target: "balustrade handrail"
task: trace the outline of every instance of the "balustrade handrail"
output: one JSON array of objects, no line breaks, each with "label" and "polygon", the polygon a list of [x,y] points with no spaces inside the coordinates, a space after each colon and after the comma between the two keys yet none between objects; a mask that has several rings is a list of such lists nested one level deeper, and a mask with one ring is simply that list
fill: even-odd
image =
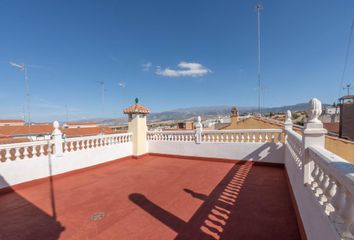
[{"label": "balustrade handrail", "polygon": [[[244,129],[216,130],[203,130],[202,133],[210,134],[225,133],[258,133],[256,132],[265,133],[282,133],[283,131],[283,129],[277,129],[273,128],[275,129]],[[148,131],[148,134],[193,134],[196,132],[193,130],[182,130],[178,131]]]},{"label": "balustrade handrail", "polygon": [[283,131],[283,129],[277,129],[273,128],[275,129],[241,129],[223,130],[203,130],[202,134],[203,133],[209,134],[218,133],[282,133]]},{"label": "balustrade handrail", "polygon": [[182,130],[180,131],[148,131],[148,134],[193,134],[196,132],[192,130]]},{"label": "balustrade handrail", "polygon": [[350,192],[351,195],[354,196],[354,165],[353,165],[344,159],[333,153],[325,149],[326,148],[310,146],[308,149],[311,159],[313,160],[322,168],[329,174],[333,177]]},{"label": "balustrade handrail", "polygon": [[0,150],[4,149],[15,148],[30,147],[43,145],[47,145],[53,143],[53,141],[51,140],[41,140],[39,141],[34,141],[24,142],[16,143],[4,144],[0,144]]},{"label": "balustrade handrail", "polygon": [[293,139],[295,139],[298,143],[302,143],[302,135],[291,129],[292,130],[284,130],[288,136],[293,137]]},{"label": "balustrade handrail", "polygon": [[97,135],[93,136],[77,137],[67,138],[63,139],[65,143],[66,142],[73,142],[85,140],[92,140],[104,138],[111,137],[127,136],[131,136],[133,134],[131,133],[116,133],[118,134],[113,134]]}]

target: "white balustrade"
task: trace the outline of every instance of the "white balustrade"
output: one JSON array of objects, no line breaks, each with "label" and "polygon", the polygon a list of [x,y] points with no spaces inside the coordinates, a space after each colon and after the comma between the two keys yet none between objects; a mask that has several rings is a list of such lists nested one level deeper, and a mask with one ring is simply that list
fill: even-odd
[{"label": "white balustrade", "polygon": [[189,142],[194,141],[195,137],[195,132],[193,131],[149,131],[147,134],[147,140],[152,141],[172,141],[185,142]]},{"label": "white balustrade", "polygon": [[[272,142],[282,142],[283,129],[241,129],[239,130],[206,130],[202,131],[201,142],[219,143],[228,142],[247,142],[251,143],[260,142],[269,142],[268,134],[270,134]],[[147,135],[147,140],[152,141],[171,141],[188,142],[195,141],[195,131],[149,131]],[[264,135],[264,137],[261,136]]]},{"label": "white balustrade", "polygon": [[[20,143],[10,144],[4,144],[0,145],[0,159],[2,163],[9,160],[23,160],[28,158],[39,157],[53,152],[54,144],[55,143],[51,140],[47,141],[40,141]],[[84,151],[101,146],[108,146],[128,142],[132,142],[131,133],[127,133],[125,134],[113,134],[109,136],[91,136],[85,137],[69,138],[65,139],[62,145],[64,152]],[[97,144],[100,143],[100,145]]]},{"label": "white balustrade", "polygon": [[[45,154],[44,150],[44,146],[47,146],[49,143],[49,141],[37,141],[35,142],[16,143],[14,144],[4,144],[0,145],[0,152],[4,152],[5,153],[0,155],[0,160],[3,162],[10,160],[21,160],[29,158],[37,157]],[[40,149],[38,153],[38,148]]]},{"label": "white balustrade", "polygon": [[106,135],[90,136],[82,137],[68,138],[64,140],[64,150],[65,152],[69,152],[83,150],[87,150],[95,148],[108,146],[118,144],[129,142],[131,142],[132,138],[131,137],[132,133],[125,133],[123,134],[112,134],[108,136]]},{"label": "white balustrade", "polygon": [[313,193],[314,198],[323,209],[324,213],[330,217],[332,223],[342,238],[349,239],[354,239],[354,166],[348,162],[336,155],[323,148],[317,147],[309,147],[308,150],[310,159],[315,163],[311,175],[311,182],[309,186],[310,189]]},{"label": "white balustrade", "polygon": [[303,156],[304,152],[302,142],[302,136],[296,132],[292,130],[285,130],[286,134],[286,145],[290,152],[295,162],[300,170],[302,170],[303,166]]}]

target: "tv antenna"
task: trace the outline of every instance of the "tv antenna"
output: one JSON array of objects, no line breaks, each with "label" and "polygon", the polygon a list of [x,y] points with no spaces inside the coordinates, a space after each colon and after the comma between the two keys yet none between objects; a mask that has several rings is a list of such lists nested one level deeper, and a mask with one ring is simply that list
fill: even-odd
[{"label": "tv antenna", "polygon": [[258,57],[257,55],[258,65],[257,77],[258,79],[258,110],[261,115],[262,110],[261,103],[262,99],[261,98],[262,92],[261,73],[261,30],[260,13],[262,9],[263,11],[263,7],[259,1],[256,5],[257,19],[257,51]]},{"label": "tv antenna", "polygon": [[351,95],[350,94],[350,89],[352,89],[351,84],[346,84],[346,87],[343,88],[344,91],[346,88],[347,92],[347,96]]},{"label": "tv antenna", "polygon": [[102,116],[100,117],[104,118],[105,112],[105,91],[106,91],[105,87],[105,83],[106,82],[102,81],[97,82],[100,84],[101,88],[101,98]]}]

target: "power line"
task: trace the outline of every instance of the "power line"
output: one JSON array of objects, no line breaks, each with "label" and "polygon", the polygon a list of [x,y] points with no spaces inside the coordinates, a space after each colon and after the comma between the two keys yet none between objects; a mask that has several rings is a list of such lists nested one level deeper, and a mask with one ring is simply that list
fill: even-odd
[{"label": "power line", "polygon": [[341,96],[341,93],[343,86],[344,79],[347,67],[349,55],[351,47],[351,43],[352,35],[354,27],[354,20],[353,20],[350,31],[349,37],[348,39],[346,51],[344,65],[343,72],[342,72],[340,84],[339,89],[338,98],[342,97]]}]

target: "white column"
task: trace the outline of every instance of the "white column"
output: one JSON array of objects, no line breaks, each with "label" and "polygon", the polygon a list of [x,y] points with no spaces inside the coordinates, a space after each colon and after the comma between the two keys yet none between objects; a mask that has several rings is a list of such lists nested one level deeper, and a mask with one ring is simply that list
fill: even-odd
[{"label": "white column", "polygon": [[203,129],[201,121],[201,117],[199,116],[198,116],[196,124],[195,137],[195,142],[196,144],[200,144],[202,141],[202,131]]},{"label": "white column", "polygon": [[286,119],[284,123],[284,129],[287,130],[292,130],[293,126],[292,117],[291,111],[289,110],[287,110],[286,115]]},{"label": "white column", "polygon": [[308,120],[305,125],[303,132],[303,148],[305,151],[303,163],[304,163],[303,174],[304,184],[309,184],[311,181],[311,172],[313,168],[313,161],[310,159],[307,148],[311,146],[325,147],[325,135],[327,132],[327,130],[323,128],[323,124],[318,118],[322,112],[322,104],[318,99],[314,98],[309,102],[309,107],[307,111]]},{"label": "white column", "polygon": [[147,153],[147,130],[146,115],[144,114],[130,114],[129,119],[128,128],[128,132],[132,133],[133,153],[134,156],[139,156]]},{"label": "white column", "polygon": [[63,145],[62,147],[63,142],[62,133],[59,129],[59,125],[58,121],[54,121],[53,124],[54,129],[52,133],[52,139],[54,142],[54,153],[56,157],[60,157],[63,156]]}]

